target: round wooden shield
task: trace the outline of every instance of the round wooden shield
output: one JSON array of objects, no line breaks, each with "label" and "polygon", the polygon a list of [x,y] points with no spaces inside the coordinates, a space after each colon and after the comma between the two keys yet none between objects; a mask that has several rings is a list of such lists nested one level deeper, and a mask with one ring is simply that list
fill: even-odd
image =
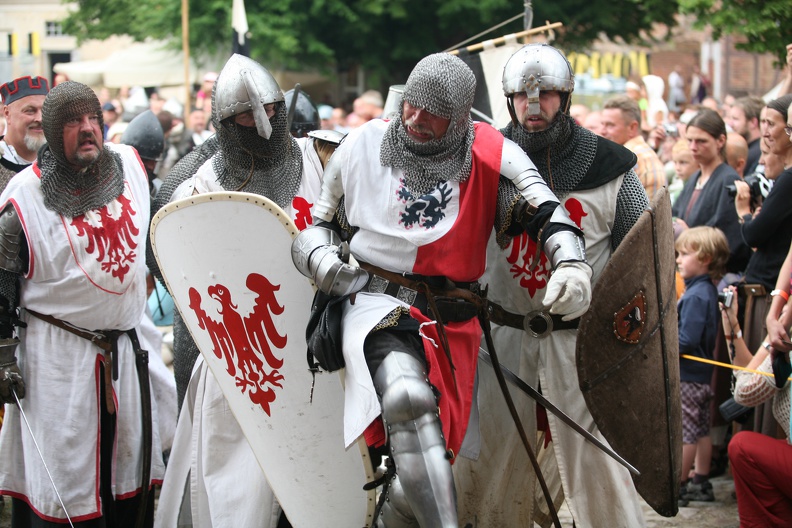
[{"label": "round wooden shield", "polygon": [[633,477],[638,492],[659,514],[670,517],[676,515],[681,468],[682,442],[677,318],[675,290],[675,256],[670,202],[665,188],[657,192],[650,206],[641,216],[610,259],[593,290],[591,308],[582,318],[578,333],[576,356],[580,385],[588,407],[598,427],[613,449],[638,469],[642,475]]}]

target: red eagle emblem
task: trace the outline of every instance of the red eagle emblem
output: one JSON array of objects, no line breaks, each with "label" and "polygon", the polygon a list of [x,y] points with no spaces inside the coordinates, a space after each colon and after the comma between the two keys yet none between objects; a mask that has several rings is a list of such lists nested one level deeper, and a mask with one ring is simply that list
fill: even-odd
[{"label": "red eagle emblem", "polygon": [[100,263],[102,271],[109,273],[123,283],[125,276],[136,259],[137,237],[139,230],[132,219],[137,213],[132,207],[130,199],[122,193],[118,198],[104,207],[73,218],[71,224],[76,230],[78,238],[88,237],[85,253],[92,254],[96,253],[96,261]]},{"label": "red eagle emblem", "polygon": [[284,378],[278,370],[284,362],[273,354],[272,347],[283,349],[287,342],[287,336],[280,335],[275,328],[273,316],[282,314],[285,308],[277,301],[275,293],[280,289],[260,274],[250,273],[246,281],[246,287],[257,295],[252,311],[244,316],[239,313],[237,304],[233,302],[230,291],[223,284],[216,284],[207,288],[207,294],[220,304],[219,321],[209,316],[201,305],[201,294],[194,288],[189,289],[190,307],[198,318],[199,327],[207,331],[212,341],[214,354],[220,359],[225,358],[227,373],[235,378],[236,385],[243,394],[247,393],[252,402],[260,406],[270,416],[270,404],[277,398],[273,387],[283,388],[281,382]]},{"label": "red eagle emblem", "polygon": [[[510,264],[510,271],[514,279],[518,279],[520,287],[528,290],[530,296],[534,297],[536,292],[545,288],[551,274],[551,267],[545,254],[537,252],[537,244],[526,233],[512,239],[506,261]],[[582,230],[582,218],[588,216],[579,200],[570,197],[563,203],[571,218]],[[538,257],[539,263],[534,262]]]}]

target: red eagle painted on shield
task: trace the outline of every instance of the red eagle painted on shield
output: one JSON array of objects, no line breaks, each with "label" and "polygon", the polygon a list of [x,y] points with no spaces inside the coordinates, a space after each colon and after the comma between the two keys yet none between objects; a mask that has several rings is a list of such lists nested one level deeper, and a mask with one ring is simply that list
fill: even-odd
[{"label": "red eagle painted on shield", "polygon": [[137,257],[136,253],[137,241],[135,237],[140,233],[132,218],[138,213],[133,208],[130,199],[122,193],[118,198],[102,208],[72,218],[71,224],[76,230],[78,237],[88,237],[85,253],[92,254],[96,252],[96,261],[100,263],[102,271],[109,273],[123,283],[125,277]]},{"label": "red eagle painted on shield", "polygon": [[[534,267],[534,262],[537,252],[537,244],[526,233],[512,239],[506,261],[510,264],[510,271],[514,279],[518,279],[519,286],[528,290],[531,297],[538,291],[545,288],[552,271],[547,258],[543,252],[539,256],[539,264]],[[585,211],[580,201],[574,198],[570,198],[563,203],[572,220],[582,229],[582,218],[589,215]]]},{"label": "red eagle painted on shield", "polygon": [[288,337],[280,335],[275,328],[272,315],[281,315],[285,308],[277,300],[275,294],[281,287],[272,284],[266,277],[252,272],[246,279],[247,288],[258,295],[252,310],[247,316],[240,314],[228,288],[221,284],[216,284],[207,288],[207,294],[221,304],[221,308],[217,312],[221,316],[218,321],[209,316],[201,305],[201,294],[194,288],[189,289],[190,307],[198,318],[199,327],[207,331],[213,343],[213,351],[218,358],[225,358],[227,373],[235,378],[236,385],[243,394],[247,393],[252,402],[260,406],[270,416],[270,404],[277,398],[273,387],[283,388],[281,382],[284,378],[278,370],[284,362],[273,354],[270,344],[278,349],[284,349]]}]

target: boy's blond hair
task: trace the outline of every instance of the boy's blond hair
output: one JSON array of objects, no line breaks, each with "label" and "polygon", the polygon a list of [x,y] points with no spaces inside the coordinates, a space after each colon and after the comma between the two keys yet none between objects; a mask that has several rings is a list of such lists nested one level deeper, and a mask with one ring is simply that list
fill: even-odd
[{"label": "boy's blond hair", "polygon": [[675,247],[677,251],[685,250],[696,253],[698,260],[703,261],[709,257],[708,273],[713,281],[721,280],[726,271],[726,264],[730,255],[728,242],[723,232],[717,228],[706,226],[700,226],[685,230],[680,234],[675,243]]}]

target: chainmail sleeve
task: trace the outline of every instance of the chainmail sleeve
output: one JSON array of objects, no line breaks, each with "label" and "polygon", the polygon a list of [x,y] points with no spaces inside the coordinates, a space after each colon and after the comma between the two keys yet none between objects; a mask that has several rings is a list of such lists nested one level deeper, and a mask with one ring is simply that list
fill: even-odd
[{"label": "chainmail sleeve", "polygon": [[523,228],[516,219],[519,215],[516,209],[522,198],[521,194],[511,181],[501,175],[499,180],[498,193],[498,200],[494,226],[497,244],[504,250],[509,243],[511,238],[523,232]]},{"label": "chainmail sleeve", "polygon": [[4,269],[0,269],[0,338],[4,339],[13,337],[14,333],[14,328],[18,322],[16,310],[18,306],[18,294],[19,286],[18,282],[19,274]]},{"label": "chainmail sleeve", "polygon": [[617,197],[614,225],[611,238],[613,251],[617,248],[632,227],[637,221],[649,204],[645,191],[638,177],[632,168],[625,173]]},{"label": "chainmail sleeve", "polygon": [[[160,187],[151,205],[151,221],[160,209],[169,203],[174,192],[179,185],[194,175],[203,164],[216,153],[219,148],[219,143],[216,136],[211,136],[198,148],[189,153],[176,163]],[[161,282],[165,284],[152,249],[150,237],[147,237],[146,250],[146,263],[151,273]]]},{"label": "chainmail sleeve", "polygon": [[[215,135],[208,139],[198,148],[189,153],[174,165],[159,190],[152,204],[151,211],[152,219],[159,210],[170,202],[173,194],[179,185],[194,175],[199,168],[219,150],[219,143]],[[191,375],[193,366],[200,352],[178,310],[175,310],[173,324],[174,346],[174,374],[177,391],[177,404],[180,412]],[[150,238],[147,238],[147,264],[150,271],[158,280],[165,284],[152,249]]]}]

